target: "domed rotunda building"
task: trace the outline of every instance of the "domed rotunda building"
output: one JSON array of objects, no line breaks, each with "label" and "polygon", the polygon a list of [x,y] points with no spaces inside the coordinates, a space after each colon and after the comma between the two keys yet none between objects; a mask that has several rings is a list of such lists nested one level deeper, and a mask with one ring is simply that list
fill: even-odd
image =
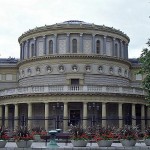
[{"label": "domed rotunda building", "polygon": [[140,67],[140,63],[135,59],[128,59],[128,46],[130,39],[126,34],[119,30],[110,27],[92,24],[81,21],[72,20],[54,24],[55,25],[46,25],[41,27],[37,27],[24,33],[19,37],[20,51],[20,59],[9,58],[7,59],[0,59],[0,116],[1,118],[0,123],[13,129],[14,128],[19,125],[25,124],[31,127],[39,126],[47,130],[58,128],[65,130],[67,130],[69,125],[81,125],[85,127],[98,124],[104,126],[111,125],[121,127],[125,124],[135,125],[139,125],[143,128],[149,123],[143,119],[148,118],[148,111],[144,97],[145,93],[141,87],[142,75],[136,74]]}]

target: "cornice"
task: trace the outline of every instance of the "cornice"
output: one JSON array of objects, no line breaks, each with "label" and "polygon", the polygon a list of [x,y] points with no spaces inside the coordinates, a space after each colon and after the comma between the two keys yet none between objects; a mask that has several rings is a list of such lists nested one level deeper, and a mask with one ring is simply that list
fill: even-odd
[{"label": "cornice", "polygon": [[68,92],[64,93],[64,92],[62,93],[54,92],[52,93],[42,93],[44,94],[40,93],[34,93],[18,95],[13,95],[1,96],[1,101],[2,99],[6,99],[10,98],[8,99],[15,98],[20,98],[27,97],[25,98],[30,97],[41,97],[45,96],[43,97],[52,96],[64,96],[62,95],[67,96],[104,96],[108,97],[108,96],[123,97],[129,97],[144,98],[144,95],[138,95],[118,93],[99,93],[91,92],[93,93],[89,92],[91,93],[86,92],[80,93],[82,92],[78,93],[71,92],[67,93]]},{"label": "cornice", "polygon": [[31,36],[30,35],[44,32],[51,31],[67,30],[73,30],[71,29],[80,30],[85,30],[100,31],[112,33],[120,35],[127,39],[128,43],[130,41],[129,37],[124,33],[123,32],[112,27],[108,27],[103,25],[101,27],[101,25],[85,24],[80,25],[78,24],[55,24],[53,25],[48,25],[48,26],[46,25],[41,27],[37,27],[33,29],[29,30],[21,35],[18,39],[19,42],[24,38],[27,36]]},{"label": "cornice", "polygon": [[97,59],[101,60],[100,59],[109,61],[113,61],[123,63],[129,66],[130,67],[131,67],[131,63],[127,60],[119,58],[117,58],[110,56],[111,57],[107,56],[100,55],[90,54],[86,55],[88,54],[56,54],[54,55],[49,55],[45,56],[33,57],[32,58],[21,61],[18,62],[17,67],[21,67],[20,66],[25,64],[28,63],[38,61],[53,59],[75,59],[73,58],[78,59]]}]

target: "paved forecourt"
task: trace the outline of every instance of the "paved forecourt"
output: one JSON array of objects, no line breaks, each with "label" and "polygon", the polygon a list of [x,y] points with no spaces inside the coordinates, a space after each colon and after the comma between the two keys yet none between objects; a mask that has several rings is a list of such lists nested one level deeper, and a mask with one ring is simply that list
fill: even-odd
[{"label": "paved forecourt", "polygon": [[58,143],[59,148],[47,148],[47,145],[46,147],[45,142],[34,142],[31,147],[32,148],[17,148],[17,146],[15,142],[7,142],[6,146],[4,147],[6,148],[0,148],[0,150],[58,150],[56,149],[61,150],[107,150],[105,149],[112,150],[150,150],[150,146],[146,146],[145,143],[135,143],[137,144],[133,147],[123,147],[121,143],[113,143],[111,147],[97,147],[99,146],[95,143],[92,143],[92,146],[89,142],[87,146],[88,147],[73,147],[71,143],[68,143],[66,146],[66,143]]}]

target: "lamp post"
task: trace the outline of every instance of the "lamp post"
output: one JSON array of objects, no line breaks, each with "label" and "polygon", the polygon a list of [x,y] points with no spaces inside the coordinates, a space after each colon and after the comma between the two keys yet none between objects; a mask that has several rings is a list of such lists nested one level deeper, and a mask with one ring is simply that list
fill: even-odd
[{"label": "lamp post", "polygon": [[63,111],[63,105],[61,103],[57,102],[54,106],[53,104],[53,111],[55,111],[56,117],[56,124],[55,128],[58,129],[59,129],[60,116],[60,112]]},{"label": "lamp post", "polygon": [[95,116],[95,111],[98,111],[100,107],[98,103],[92,102],[94,103],[89,103],[88,107],[89,111],[92,111],[92,124],[90,125],[94,126],[95,124],[96,119]]}]

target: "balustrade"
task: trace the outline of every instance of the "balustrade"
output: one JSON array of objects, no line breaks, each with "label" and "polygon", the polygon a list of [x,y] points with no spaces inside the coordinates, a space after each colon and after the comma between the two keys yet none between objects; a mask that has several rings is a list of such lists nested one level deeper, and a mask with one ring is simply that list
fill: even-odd
[{"label": "balustrade", "polygon": [[38,93],[46,93],[61,92],[59,93],[68,92],[89,92],[110,93],[114,93],[127,94],[131,94],[144,95],[145,93],[145,91],[143,89],[130,87],[126,87],[110,86],[90,86],[92,85],[88,86],[70,86],[49,85],[45,86],[31,86],[27,87],[13,88],[2,90],[0,90],[0,96],[15,95],[23,94]]}]

